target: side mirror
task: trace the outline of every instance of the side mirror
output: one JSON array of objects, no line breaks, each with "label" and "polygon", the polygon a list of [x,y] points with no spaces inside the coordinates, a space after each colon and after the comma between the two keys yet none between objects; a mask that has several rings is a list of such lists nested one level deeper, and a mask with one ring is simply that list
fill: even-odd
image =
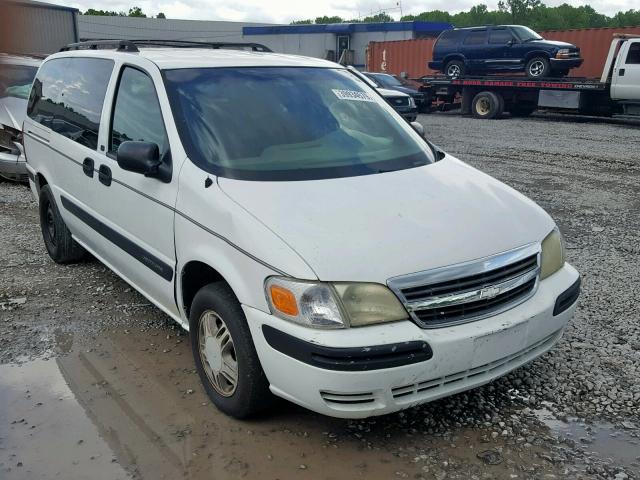
[{"label": "side mirror", "polygon": [[414,121],[415,122],[410,122],[411,127],[422,137],[425,138],[425,131],[423,126],[421,123]]},{"label": "side mirror", "polygon": [[165,183],[171,182],[172,170],[170,157],[165,161],[161,161],[158,145],[150,142],[136,141],[124,141],[118,147],[116,159],[119,166],[124,170],[142,174],[147,177],[156,178]]},{"label": "side mirror", "polygon": [[439,161],[445,158],[446,157],[446,153],[438,147],[429,141],[427,139],[427,142],[433,153],[435,158],[435,161]]},{"label": "side mirror", "polygon": [[515,44],[516,43],[515,40],[512,39],[508,41],[507,44],[509,46],[511,46]]}]

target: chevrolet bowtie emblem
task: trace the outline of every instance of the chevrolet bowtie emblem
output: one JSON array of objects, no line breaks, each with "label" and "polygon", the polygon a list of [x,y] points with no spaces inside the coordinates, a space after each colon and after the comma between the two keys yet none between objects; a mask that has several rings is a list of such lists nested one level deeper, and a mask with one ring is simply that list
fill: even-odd
[{"label": "chevrolet bowtie emblem", "polygon": [[491,287],[486,287],[481,289],[480,294],[480,298],[483,299],[488,299],[493,298],[499,294],[500,292],[500,288],[496,286],[489,286]]}]

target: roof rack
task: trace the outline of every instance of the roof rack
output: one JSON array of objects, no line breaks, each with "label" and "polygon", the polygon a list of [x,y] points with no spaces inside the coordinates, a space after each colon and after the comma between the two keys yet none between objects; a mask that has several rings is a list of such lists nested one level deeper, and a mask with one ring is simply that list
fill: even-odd
[{"label": "roof rack", "polygon": [[227,48],[232,49],[249,48],[255,52],[272,52],[272,50],[262,44],[256,43],[232,42],[207,42],[176,40],[161,40],[138,39],[134,40],[92,40],[69,44],[59,50],[64,51],[87,49],[95,50],[104,47],[110,47],[114,48],[118,51],[131,52],[139,52],[138,46],[161,46],[177,48],[200,48],[223,49]]},{"label": "roof rack", "polygon": [[100,47],[114,47],[117,51],[136,52],[140,52],[133,42],[129,40],[94,40],[92,41],[87,41],[68,44],[60,49],[60,52],[74,50],[80,50],[87,49],[96,50]]}]

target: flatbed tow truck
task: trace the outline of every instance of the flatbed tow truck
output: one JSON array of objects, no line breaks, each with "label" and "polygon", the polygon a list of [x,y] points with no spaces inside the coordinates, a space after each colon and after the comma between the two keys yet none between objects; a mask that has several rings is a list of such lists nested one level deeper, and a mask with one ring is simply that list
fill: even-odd
[{"label": "flatbed tow truck", "polygon": [[551,110],[559,112],[599,116],[611,116],[640,119],[640,35],[614,34],[600,80],[580,77],[549,78],[532,80],[526,77],[502,76],[467,76],[456,78],[438,77],[422,77],[418,79],[423,85],[420,89],[435,103],[449,107],[459,106],[465,115],[472,114],[475,118],[490,119],[500,117],[505,110],[513,116],[527,116],[539,109]]}]

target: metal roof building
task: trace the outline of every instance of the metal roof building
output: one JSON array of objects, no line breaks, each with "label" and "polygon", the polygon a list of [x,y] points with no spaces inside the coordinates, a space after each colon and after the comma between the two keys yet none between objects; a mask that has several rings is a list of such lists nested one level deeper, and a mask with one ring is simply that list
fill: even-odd
[{"label": "metal roof building", "polygon": [[0,51],[11,53],[48,54],[57,51],[63,46],[78,40],[77,19],[78,9],[36,1],[24,0],[0,0]]},{"label": "metal roof building", "polygon": [[279,25],[256,27],[243,27],[243,37],[250,41],[264,44],[277,52],[305,55],[339,61],[344,56],[342,63],[352,64],[358,68],[364,68],[366,61],[366,51],[370,42],[381,42],[386,41],[436,37],[444,30],[454,28],[450,23],[410,21],[403,22],[365,23],[312,24],[304,25]]},{"label": "metal roof building", "polygon": [[280,25],[240,22],[184,20],[79,15],[78,20],[79,36],[81,40],[102,39],[136,39],[247,42],[262,43],[276,52],[304,55],[338,61],[346,50],[345,63],[353,64],[360,68],[364,67],[366,51],[369,42],[434,37],[444,30],[453,27],[447,23],[421,22],[355,23],[296,25]]},{"label": "metal roof building", "polygon": [[120,16],[102,16],[78,15],[79,36],[81,40],[110,39],[142,39],[165,40],[216,41],[243,42],[243,28],[247,26],[263,26],[268,24],[259,23],[166,19],[132,17]]}]

